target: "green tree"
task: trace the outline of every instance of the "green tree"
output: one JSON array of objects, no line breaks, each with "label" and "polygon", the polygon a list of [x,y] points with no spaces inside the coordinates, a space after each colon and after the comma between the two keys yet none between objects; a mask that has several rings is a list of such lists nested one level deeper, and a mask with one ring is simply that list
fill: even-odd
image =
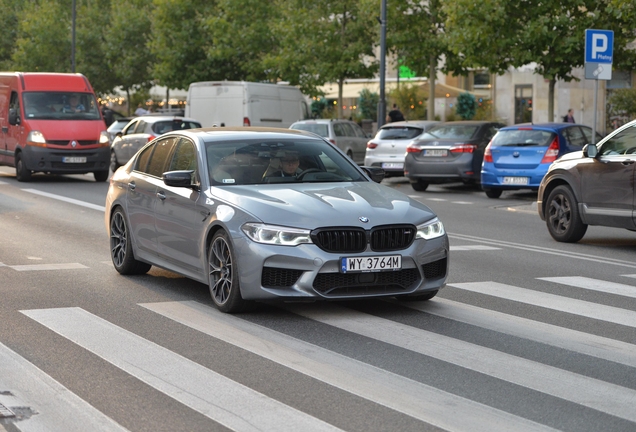
[{"label": "green tree", "polygon": [[221,79],[218,75],[214,74],[214,64],[207,54],[210,43],[210,30],[207,26],[207,19],[216,12],[216,1],[208,0],[153,0],[155,7],[153,16],[152,31],[149,45],[151,53],[155,56],[155,62],[152,68],[152,75],[161,83],[169,88],[186,89],[191,82]]},{"label": "green tree", "polygon": [[420,86],[416,85],[402,84],[398,87],[390,92],[390,96],[395,102],[398,105],[406,120],[414,120],[425,119],[427,112],[426,103],[427,99],[425,90]]},{"label": "green tree", "polygon": [[[549,81],[548,108],[548,119],[554,119],[554,88],[557,80],[570,81],[577,79],[572,70],[584,64],[584,30],[590,28],[602,28],[616,31],[614,46],[616,58],[625,58],[627,54],[625,50],[628,41],[621,28],[625,21],[620,15],[622,3],[616,0],[525,0],[522,7],[517,0],[485,0],[478,2],[471,0],[445,1],[443,9],[447,15],[446,24],[448,41],[454,53],[461,57],[465,67],[484,67],[493,73],[503,74],[511,67],[535,64],[535,72]],[[616,4],[614,20],[608,19],[604,10],[611,4]],[[630,30],[634,39],[633,25]]]},{"label": "green tree", "polygon": [[[135,0],[122,3],[116,2],[112,3],[110,12],[111,16],[110,25],[106,31],[105,52],[105,60],[114,75],[114,82],[126,92],[127,101],[131,101],[131,92],[151,87],[153,79],[151,72],[154,57],[148,47],[152,27],[151,16],[153,9],[152,3],[142,0]],[[130,114],[132,104],[128,103],[128,109]]]},{"label": "green tree", "polygon": [[363,89],[359,94],[358,102],[359,110],[360,114],[363,119],[369,119],[373,120],[377,119],[377,109],[379,101],[379,94],[372,92],[368,89]]},{"label": "green tree", "polygon": [[59,72],[71,72],[71,1],[43,0],[38,2],[28,2],[23,5],[22,15],[18,27],[15,49],[12,55],[11,61],[14,69],[22,71]]},{"label": "green tree", "polygon": [[476,113],[476,101],[475,96],[467,92],[463,92],[458,95],[457,100],[457,104],[456,109],[457,115],[461,117],[464,120],[470,120],[474,118]]},{"label": "green tree", "polygon": [[[438,70],[459,74],[465,73],[454,52],[449,48],[446,36],[446,14],[442,0],[421,1],[417,0],[404,0],[400,1],[390,2],[387,12],[387,46],[397,57],[401,65],[405,66],[414,71],[419,76],[429,77],[429,90],[428,95],[435,95],[435,78]],[[428,98],[428,119],[432,121],[435,117],[434,106],[434,96]],[[443,63],[440,68],[438,66],[443,59]]]},{"label": "green tree", "polygon": [[273,32],[279,36],[280,45],[266,57],[266,64],[273,78],[280,78],[300,87],[304,93],[313,96],[319,95],[318,87],[328,82],[337,82],[339,90],[337,108],[341,119],[343,102],[342,91],[345,80],[351,78],[372,77],[377,70],[377,63],[374,59],[373,44],[377,39],[377,24],[373,9],[369,6],[376,3],[370,0],[363,0],[356,2],[345,0],[316,0],[309,2],[302,0],[277,0],[274,6],[280,10],[280,19],[273,22]]},{"label": "green tree", "polygon": [[630,118],[636,118],[636,88],[627,88],[625,89],[618,89],[613,91],[609,101],[612,113],[619,115],[626,116]]},{"label": "green tree", "polygon": [[23,0],[0,0],[0,10],[2,10],[3,18],[2,17],[3,27],[0,33],[0,70],[9,70],[14,69],[11,60],[18,34],[19,20],[24,16],[22,11],[24,4]]}]

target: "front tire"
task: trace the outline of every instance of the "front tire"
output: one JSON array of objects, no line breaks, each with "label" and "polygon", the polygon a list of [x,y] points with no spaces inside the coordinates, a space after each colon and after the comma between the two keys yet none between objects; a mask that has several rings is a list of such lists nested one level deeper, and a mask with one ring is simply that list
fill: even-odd
[{"label": "front tire", "polygon": [[109,175],[109,171],[94,171],[93,174],[96,182],[104,182],[108,180]]},{"label": "front tire", "polygon": [[416,191],[421,192],[425,191],[428,188],[429,184],[429,183],[424,181],[420,179],[419,179],[415,182],[411,183],[412,188]]},{"label": "front tire", "polygon": [[111,218],[110,227],[110,239],[111,259],[116,270],[123,275],[137,275],[146,273],[152,268],[150,264],[136,260],[133,253],[131,236],[127,224],[125,216],[122,209],[118,208],[114,212]]},{"label": "front tire", "polygon": [[27,169],[22,157],[21,153],[18,153],[15,158],[16,176],[17,181],[22,182],[28,182],[32,179],[32,174],[31,170]]},{"label": "front tire", "polygon": [[571,189],[567,186],[562,185],[556,187],[549,195],[547,202],[546,213],[545,217],[548,230],[550,234],[556,241],[573,243],[579,241],[585,234],[588,226],[582,222],[578,208],[578,203]]},{"label": "front tire", "polygon": [[240,287],[238,274],[239,270],[235,259],[235,255],[227,233],[220,229],[214,236],[211,243],[208,254],[209,283],[209,287],[212,299],[218,309],[223,312],[230,313],[240,312],[246,309],[249,304],[242,297],[240,291]]}]

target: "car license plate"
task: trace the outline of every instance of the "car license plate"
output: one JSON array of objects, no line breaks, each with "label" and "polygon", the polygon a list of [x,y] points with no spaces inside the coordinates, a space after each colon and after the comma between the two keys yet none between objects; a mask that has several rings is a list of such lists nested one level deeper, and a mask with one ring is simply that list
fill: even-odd
[{"label": "car license plate", "polygon": [[352,257],[345,257],[341,258],[341,273],[356,272],[387,271],[394,270],[401,270],[401,255],[392,255],[390,256],[382,256],[360,257],[350,258]]},{"label": "car license plate", "polygon": [[403,163],[382,163],[382,168],[385,169],[403,169]]},{"label": "car license plate", "polygon": [[530,182],[528,177],[504,177],[503,180],[503,184],[522,185],[526,185]]},{"label": "car license plate", "polygon": [[63,163],[86,163],[86,157],[63,157]]},{"label": "car license plate", "polygon": [[445,157],[448,155],[448,151],[445,149],[426,149],[422,151],[423,156],[430,157]]}]

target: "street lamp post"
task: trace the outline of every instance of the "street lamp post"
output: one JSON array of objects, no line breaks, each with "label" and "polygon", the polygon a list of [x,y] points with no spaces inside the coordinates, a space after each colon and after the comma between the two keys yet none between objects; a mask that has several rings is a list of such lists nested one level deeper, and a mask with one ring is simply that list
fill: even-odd
[{"label": "street lamp post", "polygon": [[76,0],[72,0],[72,33],[71,56],[71,65],[72,73],[75,73],[75,35],[76,13]]},{"label": "street lamp post", "polygon": [[386,58],[385,60],[386,44],[386,20],[387,22],[386,13],[386,0],[382,0],[381,7],[381,17],[380,22],[381,26],[380,57],[380,94],[378,106],[378,110],[377,127],[380,128],[384,123],[386,116],[385,85],[385,66]]}]

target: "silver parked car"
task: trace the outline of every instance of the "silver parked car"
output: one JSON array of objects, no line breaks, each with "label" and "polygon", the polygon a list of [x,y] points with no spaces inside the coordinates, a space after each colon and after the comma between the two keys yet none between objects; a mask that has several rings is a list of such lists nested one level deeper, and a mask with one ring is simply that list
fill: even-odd
[{"label": "silver parked car", "polygon": [[325,138],[342,150],[347,156],[358,164],[363,164],[364,160],[367,143],[370,137],[357,123],[349,120],[322,119],[299,121],[291,125],[289,129],[301,130],[308,131]]},{"label": "silver parked car", "polygon": [[209,285],[213,302],[222,311],[231,313],[246,309],[253,301],[278,299],[298,300],[370,298],[392,296],[407,300],[429,300],[445,285],[448,272],[449,242],[442,223],[430,208],[398,191],[379,184],[383,177],[382,169],[360,168],[333,145],[310,133],[281,129],[251,128],[213,128],[170,132],[153,140],[112,176],[106,200],[105,223],[109,235],[112,261],[116,270],[123,275],[145,274],[153,264]]},{"label": "silver parked car", "polygon": [[385,124],[378,130],[374,138],[367,143],[366,152],[364,163],[365,166],[375,166],[383,168],[387,177],[404,175],[404,162],[407,145],[413,140],[418,138],[425,132],[440,122],[436,121],[414,120],[416,121],[401,121]]},{"label": "silver parked car", "polygon": [[133,155],[145,145],[156,137],[170,131],[187,129],[200,128],[201,124],[197,121],[193,119],[176,116],[158,115],[146,115],[133,118],[120,132],[117,132],[115,137],[111,143],[111,158],[110,167],[113,172],[128,161]]}]

